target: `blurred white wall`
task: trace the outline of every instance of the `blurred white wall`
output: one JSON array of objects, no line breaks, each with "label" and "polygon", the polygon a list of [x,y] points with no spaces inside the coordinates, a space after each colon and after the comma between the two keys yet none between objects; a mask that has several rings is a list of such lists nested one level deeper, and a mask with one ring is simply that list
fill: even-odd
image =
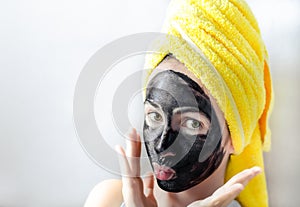
[{"label": "blurred white wall", "polygon": [[300,202],[300,198],[298,195],[298,186],[300,186],[300,181],[298,178],[300,174],[300,158],[299,131],[300,115],[299,111],[300,101],[300,95],[299,91],[300,85],[300,61],[299,57],[300,51],[300,43],[299,39],[300,33],[300,1],[296,0],[280,1],[276,0],[272,1],[269,0],[265,1],[254,0],[256,1],[249,1],[250,6],[252,7],[261,27],[261,31],[268,49],[270,58],[271,74],[272,72],[275,97],[275,102],[271,121],[272,137],[272,147],[270,152],[266,154],[266,171],[269,190],[270,204],[271,207],[279,207],[284,206],[291,207],[298,206]]},{"label": "blurred white wall", "polygon": [[[106,178],[115,176],[98,167],[86,156],[77,139],[72,118],[72,104],[75,84],[81,70],[90,57],[105,44],[119,37],[139,32],[160,31],[168,1],[154,0],[113,0],[109,1],[97,0],[48,0],[8,1],[0,0],[0,152],[0,207],[82,206],[89,192],[96,183]],[[296,178],[300,175],[298,133],[300,96],[298,90],[300,85],[299,62],[300,46],[299,40],[300,32],[300,2],[295,0],[276,1],[266,0],[253,0],[249,3],[257,17],[269,52],[275,91],[276,100],[272,122],[273,136],[273,149],[267,156],[266,162],[270,193],[271,206],[297,206],[300,202],[300,197],[296,195],[300,181]]]}]

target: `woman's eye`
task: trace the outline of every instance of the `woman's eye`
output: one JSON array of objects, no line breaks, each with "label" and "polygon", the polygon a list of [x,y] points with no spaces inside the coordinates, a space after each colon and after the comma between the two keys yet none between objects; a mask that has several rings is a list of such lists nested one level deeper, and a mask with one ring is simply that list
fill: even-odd
[{"label": "woman's eye", "polygon": [[153,121],[157,122],[161,122],[163,118],[162,117],[159,113],[155,112],[152,112],[148,114],[149,118]]},{"label": "woman's eye", "polygon": [[190,119],[184,122],[186,123],[184,124],[187,128],[192,129],[199,129],[200,125],[201,126],[200,122],[193,119]]}]

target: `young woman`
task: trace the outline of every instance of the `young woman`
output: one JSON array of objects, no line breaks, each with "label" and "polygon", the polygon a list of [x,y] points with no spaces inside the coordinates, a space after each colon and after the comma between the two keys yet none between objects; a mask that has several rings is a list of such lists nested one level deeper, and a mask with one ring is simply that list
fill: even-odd
[{"label": "young woman", "polygon": [[232,0],[173,0],[170,5],[163,31],[180,39],[173,38],[159,49],[161,53],[149,55],[146,59],[146,67],[153,69],[147,83],[145,102],[145,116],[143,132],[143,138],[153,172],[143,179],[140,176],[140,168],[139,159],[141,151],[140,135],[134,129],[129,133],[126,149],[119,147],[115,148],[122,156],[122,162],[123,175],[122,180],[110,180],[102,182],[94,188],[86,202],[85,207],[123,206],[132,207],[161,207],[240,206],[268,206],[268,200],[263,165],[262,149],[268,149],[270,142],[270,135],[267,122],[272,101],[272,89],[265,47],[259,33],[259,29],[251,11],[244,1]]}]

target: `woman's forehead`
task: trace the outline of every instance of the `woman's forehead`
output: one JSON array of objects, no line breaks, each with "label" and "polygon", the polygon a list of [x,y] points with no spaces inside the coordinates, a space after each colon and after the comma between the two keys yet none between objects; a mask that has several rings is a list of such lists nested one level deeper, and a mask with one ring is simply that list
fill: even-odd
[{"label": "woman's forehead", "polygon": [[181,107],[186,107],[197,108],[205,113],[210,117],[211,104],[208,96],[204,92],[198,84],[184,74],[171,70],[167,70],[159,73],[153,78],[150,81],[147,88],[146,99],[149,100],[155,101],[158,103],[160,103],[163,108],[168,111],[172,108]]},{"label": "woman's forehead", "polygon": [[179,72],[187,76],[192,80],[198,84],[203,90],[205,93],[205,94],[209,95],[209,94],[208,90],[204,87],[200,80],[190,71],[188,70],[186,66],[174,57],[172,56],[167,56],[153,71],[149,78],[148,84],[150,82],[152,78],[153,78],[159,73],[168,70],[172,70],[176,72]]}]

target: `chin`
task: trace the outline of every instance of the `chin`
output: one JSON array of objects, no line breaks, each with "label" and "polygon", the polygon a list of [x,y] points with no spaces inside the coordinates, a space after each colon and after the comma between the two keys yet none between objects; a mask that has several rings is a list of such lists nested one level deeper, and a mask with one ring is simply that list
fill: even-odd
[{"label": "chin", "polygon": [[174,180],[168,180],[164,181],[157,179],[157,183],[160,188],[165,191],[174,193],[178,193],[189,189],[200,183],[201,182],[196,182],[183,184],[182,182]]}]

